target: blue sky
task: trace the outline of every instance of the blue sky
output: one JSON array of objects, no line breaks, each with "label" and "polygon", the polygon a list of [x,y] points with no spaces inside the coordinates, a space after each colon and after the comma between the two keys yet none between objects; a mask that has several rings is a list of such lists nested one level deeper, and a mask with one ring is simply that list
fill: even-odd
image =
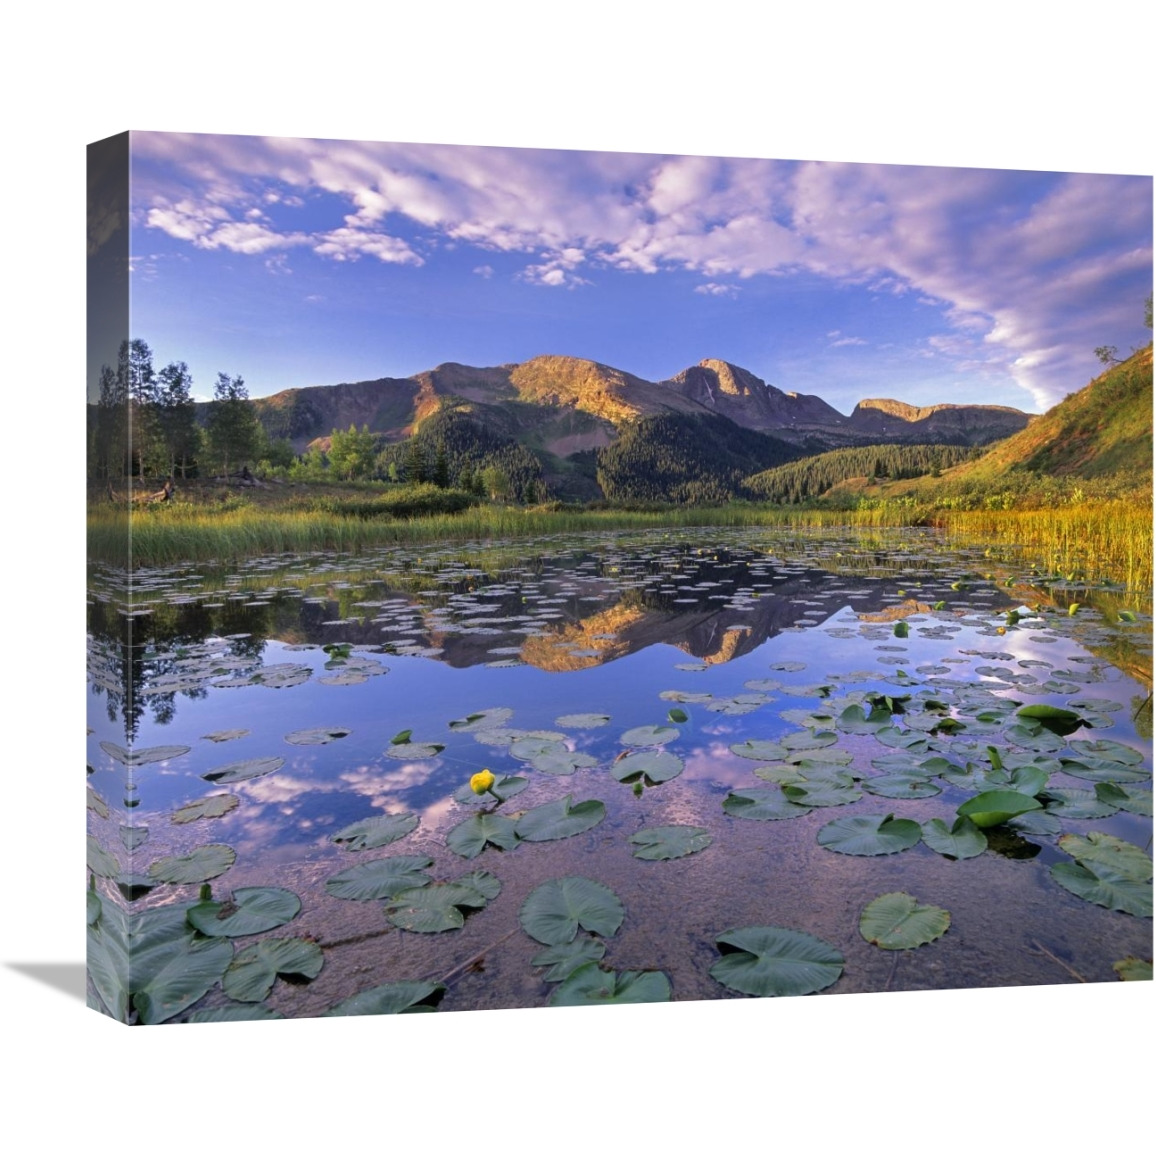
[{"label": "blue sky", "polygon": [[243,375],[253,397],[290,387],[409,375],[447,361],[490,366],[552,352],[597,360],[654,381],[710,356],[735,362],[782,389],[819,395],[845,413],[864,397],[891,397],[917,404],[983,402],[1043,410],[1096,375],[1095,345],[1147,343],[1141,305],[1152,284],[1152,181],[1146,177],[204,135],[133,133],[131,224],[133,334],[151,343],[158,363],[188,361],[199,397],[208,396],[218,371]]}]

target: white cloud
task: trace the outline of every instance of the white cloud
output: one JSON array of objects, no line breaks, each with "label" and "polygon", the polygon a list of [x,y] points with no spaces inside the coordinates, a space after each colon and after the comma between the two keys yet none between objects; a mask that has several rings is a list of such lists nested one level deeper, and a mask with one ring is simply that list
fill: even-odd
[{"label": "white cloud", "polygon": [[739,287],[729,284],[714,282],[707,282],[694,287],[694,292],[702,295],[735,297],[740,292]]},{"label": "white cloud", "polygon": [[475,267],[473,273],[486,279],[490,279],[494,274],[494,269],[488,264]]},{"label": "white cloud", "polygon": [[570,246],[552,254],[542,254],[547,259],[543,263],[527,266],[519,275],[521,279],[533,284],[538,284],[553,287],[565,287],[571,289],[591,283],[573,270],[585,261],[585,255],[581,249]]},{"label": "white cloud", "polygon": [[337,261],[355,261],[364,255],[373,256],[384,263],[422,265],[424,261],[407,243],[399,238],[349,227],[342,227],[321,235],[312,245],[313,251],[322,256],[331,258]]},{"label": "white cloud", "polygon": [[[534,255],[520,279],[548,288],[588,285],[602,266],[653,275],[667,269],[689,270],[709,279],[696,291],[719,296],[731,280],[801,271],[889,296],[914,293],[920,303],[940,308],[946,328],[974,339],[960,363],[998,364],[1039,401],[1055,401],[1091,372],[1091,349],[1130,325],[1150,284],[1152,187],[1150,178],[1022,173],[1008,171],[706,158],[140,133],[133,141],[145,161],[133,183],[145,225],[198,247],[254,255],[305,245],[336,262],[372,256],[387,264],[421,265],[424,259],[392,222],[415,229],[430,253],[448,240],[490,251]],[[268,215],[274,205],[319,205],[333,197],[333,218],[315,232],[279,231]]]}]

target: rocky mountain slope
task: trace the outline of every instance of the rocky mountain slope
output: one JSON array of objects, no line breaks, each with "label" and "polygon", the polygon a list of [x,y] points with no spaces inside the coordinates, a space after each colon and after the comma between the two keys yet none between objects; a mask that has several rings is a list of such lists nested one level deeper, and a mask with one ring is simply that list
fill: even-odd
[{"label": "rocky mountain slope", "polygon": [[270,437],[290,439],[298,450],[338,429],[365,426],[388,441],[399,441],[415,433],[424,421],[444,408],[464,408],[485,424],[500,424],[504,433],[561,457],[611,444],[623,426],[667,414],[725,417],[742,428],[765,433],[812,450],[881,442],[948,442],[956,444],[985,444],[1025,428],[1031,419],[1027,414],[1006,407],[948,405],[919,408],[892,401],[862,401],[850,416],[844,416],[819,397],[783,391],[726,360],[707,359],[661,382],[651,382],[615,368],[585,359],[548,355],[517,364],[480,368],[448,363],[410,377],[294,389],[252,402]]}]

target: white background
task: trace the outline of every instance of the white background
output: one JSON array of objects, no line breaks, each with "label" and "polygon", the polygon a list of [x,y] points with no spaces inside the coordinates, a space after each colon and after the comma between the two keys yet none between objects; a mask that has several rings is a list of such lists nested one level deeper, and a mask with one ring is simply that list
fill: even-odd
[{"label": "white background", "polygon": [[962,1151],[1099,1144],[1126,1151],[1148,1134],[1153,985],[1126,984],[599,1009],[253,1024],[128,1031],[87,1010],[79,999],[18,969],[23,965],[83,961],[81,752],[83,737],[83,447],[85,143],[129,128],[1153,174],[1151,10],[1124,3],[826,3],[812,12],[716,0],[711,5],[443,3],[433,6],[317,5],[296,16],[283,5],[103,3],[82,11],[22,6],[5,18],[4,121],[4,496],[3,901],[0,905],[0,975],[6,1134],[20,1151],[108,1151],[138,1144],[172,1153],[291,1140],[294,1150],[579,1150],[774,1148]]}]

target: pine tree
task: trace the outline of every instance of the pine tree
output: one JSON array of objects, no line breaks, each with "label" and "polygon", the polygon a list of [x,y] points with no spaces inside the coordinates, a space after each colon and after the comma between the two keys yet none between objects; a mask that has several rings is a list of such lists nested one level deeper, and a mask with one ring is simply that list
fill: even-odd
[{"label": "pine tree", "polygon": [[195,417],[195,404],[191,398],[192,377],[185,362],[171,362],[157,374],[155,393],[155,416],[166,459],[166,471],[169,477],[175,476],[178,461],[180,462],[182,479],[186,476],[189,462],[196,454],[200,439]]},{"label": "pine tree", "polygon": [[432,480],[438,488],[445,489],[449,487],[449,465],[444,441],[438,441]]},{"label": "pine tree", "polygon": [[214,454],[223,462],[223,473],[228,477],[230,461],[241,464],[251,456],[257,443],[258,421],[248,401],[248,392],[240,375],[231,378],[225,373],[219,373],[215,388],[213,406],[209,419],[209,438]]},{"label": "pine tree", "polygon": [[411,484],[418,484],[426,481],[426,466],[424,450],[418,438],[414,436],[409,440],[404,470],[404,480]]}]

